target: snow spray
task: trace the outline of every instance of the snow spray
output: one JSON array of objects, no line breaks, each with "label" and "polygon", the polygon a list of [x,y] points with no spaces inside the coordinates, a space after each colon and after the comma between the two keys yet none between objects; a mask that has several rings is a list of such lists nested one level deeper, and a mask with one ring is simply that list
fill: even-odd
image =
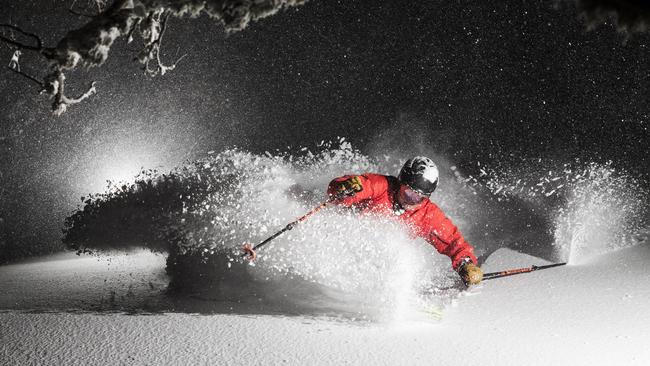
[{"label": "snow spray", "polygon": [[566,205],[559,210],[555,222],[556,226],[556,245],[565,255],[570,264],[580,263],[598,255],[639,244],[643,239],[643,230],[648,226],[648,196],[638,181],[624,174],[617,173],[610,165],[589,164],[587,167],[573,177],[566,199]]},{"label": "snow spray", "polygon": [[[149,170],[141,172],[133,183],[114,183],[107,192],[83,198],[84,208],[67,218],[64,242],[71,248],[79,250],[124,250],[134,247],[143,247],[168,254],[166,270],[170,278],[170,289],[180,293],[191,293],[206,298],[269,307],[280,313],[346,314],[356,318],[398,319],[414,309],[445,306],[464,288],[448,259],[422,240],[409,237],[402,224],[390,217],[361,216],[342,208],[327,208],[266,246],[253,267],[241,259],[241,244],[259,242],[324,200],[327,185],[332,178],[346,174],[369,172],[396,175],[405,158],[398,154],[376,157],[363,154],[341,138],[337,145],[322,142],[314,153],[305,147],[296,153],[279,152],[256,154],[236,149],[208,153],[206,157],[166,173]],[[561,164],[555,162],[523,161],[519,166],[509,165],[507,170],[476,163],[476,175],[462,171],[443,159],[437,158],[441,176],[441,185],[432,198],[452,219],[483,260],[496,249],[508,247],[551,261],[564,261],[570,256],[572,260],[633,244],[632,238],[644,224],[648,211],[645,193],[637,182],[610,166],[576,162]]]},{"label": "snow spray", "polygon": [[554,256],[547,260],[558,261],[566,261],[570,264],[578,264],[595,256],[641,243],[646,235],[650,211],[647,188],[642,182],[623,171],[615,169],[611,162],[603,163],[586,162],[578,160],[561,164],[552,160],[536,159],[522,162],[517,166],[504,168],[500,166],[486,167],[479,164],[478,175],[467,178],[473,185],[487,188],[499,201],[510,202],[516,201],[523,202],[534,208],[548,225],[547,229],[552,233]]},{"label": "snow spray", "polygon": [[396,219],[367,215],[361,216],[349,210],[334,207],[324,210],[267,245],[252,266],[240,258],[240,246],[246,242],[258,242],[324,199],[327,185],[332,178],[345,174],[368,172],[395,174],[396,167],[383,165],[362,154],[342,139],[336,148],[325,142],[315,154],[304,148],[299,155],[280,153],[258,155],[235,149],[216,153],[210,152],[207,157],[165,174],[143,170],[133,183],[115,183],[107,192],[83,198],[85,207],[67,219],[65,243],[76,250],[125,250],[135,246],[168,253],[167,268],[172,289],[183,292],[199,293],[208,298],[244,302],[276,303],[280,312],[301,311],[308,307],[335,312],[343,311],[360,317],[387,318],[423,301],[440,301],[431,293],[437,285],[455,283],[457,276],[451,269],[449,260],[423,241],[412,239]]}]

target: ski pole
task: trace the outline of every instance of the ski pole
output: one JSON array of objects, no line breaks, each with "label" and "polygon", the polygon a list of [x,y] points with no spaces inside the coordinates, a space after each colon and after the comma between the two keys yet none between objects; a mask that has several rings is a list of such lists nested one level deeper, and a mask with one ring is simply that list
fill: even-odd
[{"label": "ski pole", "polygon": [[548,265],[538,266],[533,265],[533,266],[527,268],[523,268],[513,269],[496,272],[487,273],[483,275],[483,280],[487,280],[509,276],[523,273],[527,273],[531,272],[555,267],[564,265],[568,264],[565,262],[563,263],[557,263]]},{"label": "ski pole", "polygon": [[245,243],[243,246],[243,252],[242,257],[243,257],[251,261],[255,260],[257,256],[256,250],[260,248],[268,243],[285,232],[292,229],[298,224],[317,212],[326,207],[330,202],[330,200],[324,202],[310,211],[305,214],[294,221],[289,223],[282,229],[258,244],[252,247],[250,243]]}]

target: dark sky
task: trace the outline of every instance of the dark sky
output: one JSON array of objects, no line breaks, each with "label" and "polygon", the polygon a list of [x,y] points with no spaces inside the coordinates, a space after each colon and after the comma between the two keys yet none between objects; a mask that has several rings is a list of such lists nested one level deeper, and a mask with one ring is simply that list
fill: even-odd
[{"label": "dark sky", "polygon": [[[174,72],[154,78],[146,77],[133,59],[141,47],[137,39],[130,45],[118,39],[103,67],[68,73],[70,94],[84,90],[91,80],[97,81],[98,94],[57,118],[49,113],[50,101],[32,85],[3,67],[0,71],[0,144],[1,222],[5,242],[26,237],[51,238],[83,194],[102,190],[106,180],[128,179],[142,167],[168,169],[185,161],[234,145],[258,152],[290,146],[309,146],[344,135],[359,148],[373,150],[373,141],[390,136],[404,142],[406,137],[424,141],[462,165],[478,159],[508,159],[533,156],[587,157],[598,161],[611,160],[636,174],[649,175],[647,148],[650,137],[650,34],[634,34],[628,39],[606,23],[588,32],[570,2],[524,1],[516,4],[468,1],[399,1],[313,1],[254,23],[241,32],[228,35],[211,19],[172,19],[163,44],[163,59],[171,61],[187,53]],[[66,12],[69,1],[0,1],[0,22],[10,22],[42,36],[46,45],[53,45],[68,31],[88,21]],[[43,77],[43,64],[35,54],[25,53],[20,61],[24,71]],[[13,50],[1,45],[0,58],[8,62]]]}]

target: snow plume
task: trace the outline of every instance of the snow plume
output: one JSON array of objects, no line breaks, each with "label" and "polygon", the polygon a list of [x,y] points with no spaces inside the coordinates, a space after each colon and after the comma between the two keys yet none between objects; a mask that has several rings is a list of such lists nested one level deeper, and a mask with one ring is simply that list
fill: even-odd
[{"label": "snow plume", "polygon": [[559,210],[556,220],[556,244],[570,263],[578,263],[600,254],[638,244],[644,240],[644,231],[650,223],[649,218],[650,212],[647,199],[648,193],[637,180],[617,172],[609,165],[590,164],[578,173],[570,183],[570,189],[566,198],[566,205]]},{"label": "snow plume", "polygon": [[499,200],[507,203],[517,200],[530,203],[549,223],[554,239],[555,259],[564,261],[579,262],[600,254],[641,243],[649,224],[650,206],[647,201],[647,185],[626,173],[616,170],[610,162],[602,164],[577,160],[570,163],[559,164],[549,159],[535,159],[522,162],[517,167],[513,164],[489,167],[478,165],[478,175],[465,178],[471,185],[485,187]]},{"label": "snow plume", "polygon": [[323,210],[261,249],[254,266],[245,263],[240,256],[243,242],[258,243],[324,200],[326,185],[333,177],[353,172],[384,171],[384,167],[352,148],[350,144],[341,139],[341,146],[336,149],[324,143],[316,154],[303,148],[299,156],[286,153],[258,155],[238,150],[228,150],[191,163],[168,174],[161,174],[155,171],[143,171],[133,184],[115,184],[108,192],[83,199],[85,207],[67,219],[64,242],[71,248],[81,251],[125,250],[138,246],[168,252],[167,271],[171,278],[171,288],[183,293],[191,292],[207,298],[279,306],[278,311],[285,312],[309,308],[373,317],[393,317],[398,310],[414,306],[439,304],[442,292],[449,298],[457,289],[439,290],[459,284],[458,276],[450,269],[449,259],[439,255],[426,243],[409,238],[401,225],[389,218],[365,217],[334,207]]},{"label": "snow plume", "polygon": [[601,23],[612,17],[620,30],[627,32],[642,32],[647,30],[650,23],[650,3],[645,0],[578,0],[577,3],[579,10],[592,27],[595,23]]}]

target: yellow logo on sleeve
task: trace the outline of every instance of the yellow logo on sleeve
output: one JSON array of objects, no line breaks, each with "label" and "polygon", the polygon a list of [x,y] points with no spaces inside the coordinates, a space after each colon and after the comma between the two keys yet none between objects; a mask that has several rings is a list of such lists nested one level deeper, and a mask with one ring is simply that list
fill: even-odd
[{"label": "yellow logo on sleeve", "polygon": [[358,176],[353,176],[341,182],[339,188],[338,187],[339,192],[346,194],[353,194],[357,192],[359,192],[363,190],[362,182]]}]

